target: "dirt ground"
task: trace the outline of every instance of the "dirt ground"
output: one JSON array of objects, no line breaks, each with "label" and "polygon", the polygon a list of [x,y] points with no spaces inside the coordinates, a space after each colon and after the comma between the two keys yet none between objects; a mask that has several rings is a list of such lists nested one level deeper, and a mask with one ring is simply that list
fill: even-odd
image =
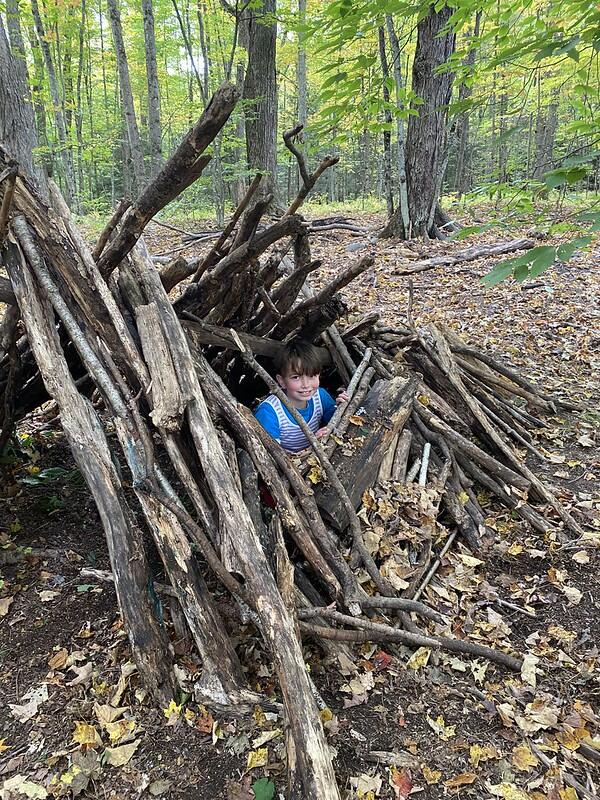
[{"label": "dirt ground", "polygon": [[[596,253],[582,255],[526,284],[508,282],[487,290],[478,281],[493,265],[486,259],[415,275],[413,316],[419,325],[431,320],[451,326],[467,340],[519,367],[529,378],[582,404],[583,411],[549,417],[536,439],[547,459],[530,465],[557,488],[559,496],[589,532],[581,540],[568,540],[558,531],[543,538],[505,510],[488,502],[486,510],[497,537],[487,553],[475,557],[461,544],[451,550],[424,598],[451,619],[452,633],[528,656],[521,675],[470,657],[367,645],[354,649],[352,659],[328,660],[315,644],[306,642],[306,659],[324,703],[323,714],[339,780],[346,798],[454,797],[571,800],[596,797],[600,789],[599,649],[600,645],[600,587],[598,579],[600,536],[600,274]],[[5,462],[0,511],[0,788],[3,797],[166,798],[248,800],[284,796],[283,723],[276,710],[257,709],[235,719],[194,704],[191,683],[200,666],[167,617],[183,678],[179,702],[164,710],[152,707],[133,670],[112,586],[84,570],[110,570],[99,516],[63,441],[58,422],[37,414],[20,426],[20,445]],[[372,242],[344,231],[330,231],[314,239],[313,255],[325,264],[316,277],[317,284],[370,248],[376,251],[376,266],[345,291],[350,318],[375,308],[390,325],[407,313],[408,280],[393,273],[418,258],[465,248],[469,242],[418,244]],[[270,698],[277,685],[257,631],[230,615],[250,686]],[[358,223],[375,226],[377,217],[365,216]],[[157,232],[152,245],[169,247]]]}]

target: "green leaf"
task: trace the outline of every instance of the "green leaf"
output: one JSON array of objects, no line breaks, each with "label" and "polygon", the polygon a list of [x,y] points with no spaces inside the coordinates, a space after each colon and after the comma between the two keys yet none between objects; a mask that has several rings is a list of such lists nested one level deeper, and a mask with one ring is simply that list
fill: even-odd
[{"label": "green leaf", "polygon": [[533,257],[529,273],[529,278],[537,277],[552,265],[556,259],[556,248],[549,246],[542,246],[534,248],[529,252]]},{"label": "green leaf", "polygon": [[556,258],[564,263],[568,262],[576,251],[588,245],[592,240],[592,236],[585,236],[581,237],[578,237],[570,242],[560,245],[556,251]]},{"label": "green leaf", "polygon": [[274,797],[275,789],[274,783],[267,778],[263,777],[255,782],[252,786],[252,789],[256,800],[270,800]]}]

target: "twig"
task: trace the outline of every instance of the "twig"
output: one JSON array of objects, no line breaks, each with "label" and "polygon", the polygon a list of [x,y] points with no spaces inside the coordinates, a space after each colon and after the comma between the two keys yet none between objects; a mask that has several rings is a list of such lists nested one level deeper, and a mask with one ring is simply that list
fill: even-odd
[{"label": "twig", "polygon": [[426,485],[430,454],[431,449],[431,445],[429,442],[425,442],[423,450],[422,460],[420,470],[418,482],[419,486],[423,487]]},{"label": "twig", "polygon": [[[387,625],[349,616],[330,608],[321,608],[319,616],[359,629],[365,634],[367,641],[398,641],[411,646],[437,648],[485,658],[516,671],[521,669],[522,659],[475,643],[443,636],[432,636],[404,631]],[[335,634],[343,634],[342,639],[347,635],[357,632],[353,631],[325,628],[326,634],[317,633],[325,638],[336,638]],[[298,610],[298,617],[302,620],[306,616],[310,616],[312,609]],[[301,631],[304,626],[301,622]]]},{"label": "twig", "polygon": [[410,483],[414,481],[421,466],[421,458],[417,457],[411,467],[407,473],[405,482],[406,484]]},{"label": "twig", "polygon": [[2,201],[0,208],[0,247],[3,244],[7,229],[8,218],[16,183],[17,173],[17,166],[11,164],[5,169],[0,177],[0,184],[6,179],[6,184]]},{"label": "twig", "polygon": [[441,563],[442,560],[450,548],[459,531],[454,531],[449,536],[435,561],[430,568],[422,582],[415,592],[413,599],[417,601],[434,576]]},{"label": "twig", "polygon": [[[591,792],[569,773],[562,769],[560,770],[563,781],[589,800],[599,800],[598,795],[592,792]],[[533,753],[542,763],[545,767],[550,768],[554,766],[553,762],[545,754],[531,739],[527,739],[528,743]]]}]

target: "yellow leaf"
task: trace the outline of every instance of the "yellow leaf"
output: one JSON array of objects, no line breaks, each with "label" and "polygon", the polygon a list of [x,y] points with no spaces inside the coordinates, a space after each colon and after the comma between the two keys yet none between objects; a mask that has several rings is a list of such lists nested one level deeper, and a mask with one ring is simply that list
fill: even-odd
[{"label": "yellow leaf", "polygon": [[428,723],[437,735],[445,741],[448,740],[456,735],[456,725],[446,726],[445,724],[443,715],[439,715],[438,718],[434,720],[428,716],[426,718]]},{"label": "yellow leaf", "polygon": [[131,734],[135,729],[136,725],[134,720],[122,719],[114,722],[107,722],[104,726],[110,737],[111,743],[116,743],[125,736]]},{"label": "yellow leaf", "polygon": [[104,752],[105,763],[116,767],[120,767],[129,762],[142,741],[138,739],[130,743],[114,748],[107,748]]},{"label": "yellow leaf", "polygon": [[422,394],[418,395],[417,399],[419,403],[420,403],[424,406],[428,406],[430,402],[430,400],[429,396]]},{"label": "yellow leaf", "polygon": [[469,761],[475,768],[482,762],[495,758],[499,756],[497,749],[492,745],[488,744],[482,746],[475,744],[470,746],[470,750]]},{"label": "yellow leaf", "polygon": [[330,721],[333,719],[333,715],[332,711],[328,708],[325,708],[320,711],[320,715],[321,721],[325,723],[326,722]]},{"label": "yellow leaf", "polygon": [[441,771],[429,768],[428,766],[422,766],[422,773],[428,785],[433,785],[438,783],[442,775]]},{"label": "yellow leaf", "polygon": [[4,738],[0,739],[0,753],[4,752],[9,749],[10,749],[11,746],[6,744],[6,740],[7,739]]},{"label": "yellow leaf", "polygon": [[526,791],[516,786],[514,783],[504,782],[496,785],[488,784],[485,785],[494,796],[502,798],[504,800],[530,800],[529,796]]},{"label": "yellow leaf", "polygon": [[457,497],[459,501],[462,506],[465,506],[466,504],[469,500],[469,496],[466,491],[462,490],[457,496]]},{"label": "yellow leaf", "polygon": [[519,771],[527,772],[538,764],[538,759],[532,752],[528,744],[524,743],[513,748],[512,763]]},{"label": "yellow leaf", "polygon": [[248,753],[246,772],[256,768],[266,766],[268,762],[268,748],[260,748],[254,751]]},{"label": "yellow leaf", "polygon": [[573,731],[566,730],[558,733],[556,738],[562,746],[569,750],[574,751],[578,749],[581,743],[579,739]]},{"label": "yellow leaf", "polygon": [[72,741],[79,744],[84,748],[96,748],[102,745],[101,739],[95,727],[84,722],[76,721],[75,724],[75,731],[73,735]]},{"label": "yellow leaf", "polygon": [[518,555],[523,552],[523,547],[519,544],[515,542],[508,549],[508,554],[513,556]]},{"label": "yellow leaf", "polygon": [[322,471],[319,466],[314,465],[307,474],[308,479],[314,484],[316,484],[320,482],[322,478]]},{"label": "yellow leaf", "polygon": [[427,665],[431,652],[430,648],[423,647],[419,647],[408,660],[407,665],[410,669],[417,670]]},{"label": "yellow leaf", "polygon": [[448,788],[456,788],[474,783],[478,776],[475,773],[465,772],[457,775],[455,777],[448,780],[444,781],[444,785]]},{"label": "yellow leaf", "polygon": [[579,800],[578,795],[574,788],[571,787],[567,787],[563,789],[559,789],[559,793],[562,800]]},{"label": "yellow leaf", "polygon": [[182,709],[182,705],[176,704],[174,700],[171,700],[168,707],[163,709],[163,713],[167,719],[167,725],[175,725],[180,718]]},{"label": "yellow leaf", "polygon": [[362,426],[365,422],[364,418],[358,415],[353,415],[349,417],[348,418],[348,422],[356,426]]}]

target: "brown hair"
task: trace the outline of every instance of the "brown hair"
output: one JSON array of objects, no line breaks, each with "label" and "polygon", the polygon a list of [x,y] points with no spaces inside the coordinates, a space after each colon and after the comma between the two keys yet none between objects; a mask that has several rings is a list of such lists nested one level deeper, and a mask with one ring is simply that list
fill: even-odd
[{"label": "brown hair", "polygon": [[294,338],[285,344],[285,346],[277,355],[274,360],[274,364],[276,373],[285,377],[293,373],[300,375],[316,376],[320,374],[322,367],[322,361],[318,348],[308,341],[298,338]]}]

